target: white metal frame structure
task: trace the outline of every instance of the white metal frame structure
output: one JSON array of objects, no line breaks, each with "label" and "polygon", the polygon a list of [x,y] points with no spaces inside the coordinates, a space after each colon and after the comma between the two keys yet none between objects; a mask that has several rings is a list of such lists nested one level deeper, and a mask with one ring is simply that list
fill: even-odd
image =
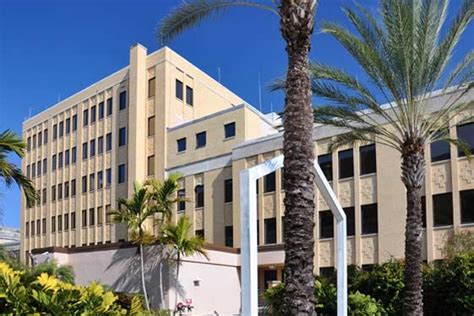
[{"label": "white metal frame structure", "polygon": [[[240,171],[240,191],[241,213],[241,281],[242,285],[241,302],[241,315],[250,316],[258,314],[258,272],[257,229],[256,225],[257,217],[256,180],[274,171],[283,167],[284,156],[280,155],[259,165]],[[346,216],[336,196],[318,164],[316,159],[314,163],[315,171],[315,181],[318,188],[331,210],[336,219],[336,235],[337,255],[336,259],[337,277],[337,316],[347,316],[347,263],[346,245],[347,241],[346,222]]]}]

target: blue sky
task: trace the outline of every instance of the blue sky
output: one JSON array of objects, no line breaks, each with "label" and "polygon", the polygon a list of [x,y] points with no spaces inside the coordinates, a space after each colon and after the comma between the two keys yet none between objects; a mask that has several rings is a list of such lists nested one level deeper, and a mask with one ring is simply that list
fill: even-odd
[{"label": "blue sky", "polygon": [[[154,35],[157,22],[180,1],[164,0],[1,0],[0,5],[0,131],[9,128],[20,134],[23,120],[31,114],[35,114],[127,65],[129,58],[129,47],[136,42],[141,43],[151,52],[159,48]],[[216,78],[220,67],[222,83],[254,106],[259,107],[258,86],[259,72],[263,87],[285,72],[286,58],[283,41],[280,37],[278,19],[270,13],[249,8],[236,8],[226,13],[220,18],[212,20],[182,35],[170,44],[173,49],[207,73]],[[338,44],[326,35],[315,31],[310,58],[348,69],[356,73],[360,70]],[[17,188],[7,189],[0,184],[0,207],[3,212],[3,225],[19,227],[20,205],[20,194]],[[346,24],[340,6],[353,4],[353,0],[320,0],[316,21],[331,20]],[[282,93],[270,93],[264,88],[262,92],[262,112],[282,110],[283,98]],[[468,40],[474,38],[474,28],[470,26],[454,56],[455,61],[473,47]],[[450,15],[460,5],[460,0],[452,0]],[[364,5],[373,7],[376,2],[371,0],[358,0]]]}]

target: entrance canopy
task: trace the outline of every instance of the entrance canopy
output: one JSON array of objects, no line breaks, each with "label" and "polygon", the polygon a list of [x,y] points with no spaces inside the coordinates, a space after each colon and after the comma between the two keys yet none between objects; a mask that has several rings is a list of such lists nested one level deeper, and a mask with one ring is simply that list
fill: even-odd
[{"label": "entrance canopy", "polygon": [[[257,226],[256,228],[257,217],[256,180],[269,174],[283,167],[284,156],[280,155],[259,165],[241,171],[240,176],[241,231],[241,276],[242,288],[241,301],[242,315],[249,316],[258,314],[258,273],[257,250]],[[346,216],[331,187],[318,164],[316,159],[314,163],[315,171],[315,181],[318,188],[331,210],[336,219],[336,237],[337,255],[336,259],[337,277],[337,316],[347,316],[347,285],[346,222]]]}]

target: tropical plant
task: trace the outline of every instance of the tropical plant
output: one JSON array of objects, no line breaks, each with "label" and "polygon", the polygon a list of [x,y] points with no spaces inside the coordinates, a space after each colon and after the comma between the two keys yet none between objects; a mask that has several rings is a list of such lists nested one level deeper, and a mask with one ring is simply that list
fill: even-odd
[{"label": "tropical plant", "polygon": [[288,70],[284,89],[286,93],[283,125],[284,129],[283,140],[284,166],[285,174],[283,186],[285,190],[285,256],[285,299],[289,314],[314,314],[313,293],[313,268],[314,246],[313,226],[314,210],[314,181],[313,162],[314,158],[313,129],[313,116],[311,105],[310,81],[308,71],[308,57],[313,29],[317,0],[273,0],[267,4],[257,0],[191,0],[182,3],[160,22],[158,36],[161,43],[165,44],[182,32],[231,7],[238,6],[256,7],[272,13],[279,18],[281,35],[285,41],[288,60]]},{"label": "tropical plant", "polygon": [[456,231],[451,235],[449,236],[447,241],[445,245],[442,250],[444,256],[448,259],[454,257],[459,254],[464,253],[469,253],[474,254],[474,232],[467,230],[463,231]]},{"label": "tropical plant", "polygon": [[164,227],[160,241],[166,245],[173,249],[176,262],[176,278],[175,301],[175,308],[178,303],[178,291],[179,273],[182,257],[197,254],[202,255],[207,258],[207,253],[204,248],[205,242],[201,236],[190,236],[192,224],[186,215],[182,215],[178,220],[176,225],[169,223]]},{"label": "tropical plant", "polygon": [[130,232],[130,239],[138,245],[138,251],[140,256],[141,276],[142,288],[146,306],[149,311],[149,304],[146,287],[144,265],[144,245],[148,245],[154,242],[154,238],[152,234],[146,230],[144,225],[146,220],[151,216],[156,213],[156,208],[150,204],[151,195],[148,189],[136,181],[133,186],[134,191],[132,197],[119,199],[119,209],[111,211],[114,221],[118,223],[126,223]]},{"label": "tropical plant", "polygon": [[[448,69],[453,51],[474,13],[474,1],[464,1],[452,23],[445,31],[441,31],[447,17],[448,0],[380,0],[380,16],[375,16],[362,6],[357,10],[345,7],[344,11],[358,35],[336,23],[330,22],[322,24],[322,30],[332,36],[355,60],[368,77],[367,84],[362,83],[357,77],[341,69],[317,63],[311,66],[313,94],[328,100],[330,104],[314,107],[315,122],[345,128],[349,132],[335,137],[332,149],[359,141],[373,142],[393,148],[401,154],[401,178],[406,190],[407,206],[405,240],[405,256],[406,260],[404,310],[407,315],[421,315],[423,310],[422,291],[422,222],[421,199],[425,174],[425,163],[424,149],[426,144],[437,141],[445,141],[458,146],[469,154],[469,149],[463,141],[450,138],[447,125],[460,113],[472,105],[474,101],[462,98],[473,86],[473,56],[472,51],[454,68]],[[439,86],[442,92],[448,92],[445,98],[438,98],[436,113],[427,106],[429,98]],[[474,121],[472,116],[457,123],[462,124]],[[454,85],[458,88],[450,89]]]},{"label": "tropical plant", "polygon": [[0,177],[9,188],[15,182],[19,187],[23,189],[24,194],[28,207],[33,206],[35,201],[37,198],[37,194],[32,181],[28,179],[16,165],[8,161],[8,156],[11,152],[20,158],[23,158],[25,154],[25,150],[27,146],[25,142],[13,132],[10,130],[6,130],[0,134]]}]

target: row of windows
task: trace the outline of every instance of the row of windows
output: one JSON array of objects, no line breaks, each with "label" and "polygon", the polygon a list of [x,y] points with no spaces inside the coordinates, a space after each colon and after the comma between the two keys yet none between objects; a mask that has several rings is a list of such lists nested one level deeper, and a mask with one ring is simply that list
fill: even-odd
[{"label": "row of windows", "polygon": [[42,131],[40,131],[36,136],[36,134],[27,138],[27,151],[29,151],[33,148],[40,147],[44,144],[45,146],[48,142],[48,130],[47,128]]},{"label": "row of windows", "polygon": [[[96,139],[91,140],[82,144],[82,159],[85,160],[85,159],[95,157],[97,151],[97,155],[103,154],[104,150],[104,137],[101,136]],[[105,135],[105,150],[108,151],[112,150],[112,132]],[[125,142],[125,135],[123,139],[121,135],[125,133],[125,128],[121,128],[119,131],[119,147],[121,142]]]},{"label": "row of windows", "polygon": [[[184,92],[183,89],[184,87],[183,82],[177,79],[176,78],[175,85],[175,94],[176,98],[180,99],[180,100],[184,101],[183,96]],[[186,104],[193,106],[193,89],[190,87],[186,85]],[[149,92],[150,90],[150,85],[149,87]]]},{"label": "row of windows", "polygon": [[[370,234],[374,234],[378,233],[378,217],[377,204],[370,204],[366,205],[361,205],[361,232],[363,235]],[[332,213],[329,209],[325,211],[319,211],[319,238],[334,238],[334,218]],[[355,216],[354,207],[345,207],[344,210],[346,214],[347,224],[347,236],[355,236]]]},{"label": "row of windows", "polygon": [[[51,216],[51,232],[57,232],[65,231],[76,228],[76,212],[71,212],[56,216]],[[98,226],[104,223],[104,208],[100,206],[96,208],[90,208],[89,211],[85,210],[82,211],[82,227],[91,226],[95,225],[97,219]],[[25,224],[25,235],[26,237],[45,234],[47,229],[46,217],[41,220],[39,219],[35,221],[27,222]],[[112,219],[110,213],[111,209],[111,205],[107,205],[105,208],[105,219],[106,223],[111,223]]]},{"label": "row of windows", "polygon": [[[447,226],[453,225],[453,198],[452,193],[443,193],[443,194],[432,195],[433,224],[434,227]],[[461,224],[469,224],[474,223],[474,189],[470,190],[459,191],[461,219]],[[422,223],[423,227],[426,227],[426,198],[422,196]]]},{"label": "row of windows", "polygon": [[[441,161],[451,159],[450,144],[444,141],[437,141],[430,144],[431,152],[431,161],[434,162]],[[457,126],[457,138],[463,140],[466,144],[468,148],[470,148],[471,152],[474,152],[474,123],[465,124]],[[466,155],[462,149],[458,145],[458,157],[462,157]]]},{"label": "row of windows", "polygon": [[[204,131],[202,132],[196,133],[195,137],[196,139],[196,149],[201,148],[206,146],[207,142],[207,133],[208,132]],[[224,139],[226,139],[234,137],[236,133],[236,127],[235,122],[230,122],[232,123],[225,124],[224,127]],[[177,142],[177,150],[178,152],[182,152],[186,151],[187,147],[187,139],[185,136],[184,138],[178,139]]]},{"label": "row of windows", "polygon": [[[90,174],[89,176],[83,176],[81,186],[82,184],[82,193],[86,193],[89,188],[89,191],[92,191],[96,189],[102,189],[104,186],[104,172],[102,171],[98,171],[100,172]],[[107,187],[111,185],[112,181],[112,170],[113,169],[109,168],[105,170],[105,183]]]}]

